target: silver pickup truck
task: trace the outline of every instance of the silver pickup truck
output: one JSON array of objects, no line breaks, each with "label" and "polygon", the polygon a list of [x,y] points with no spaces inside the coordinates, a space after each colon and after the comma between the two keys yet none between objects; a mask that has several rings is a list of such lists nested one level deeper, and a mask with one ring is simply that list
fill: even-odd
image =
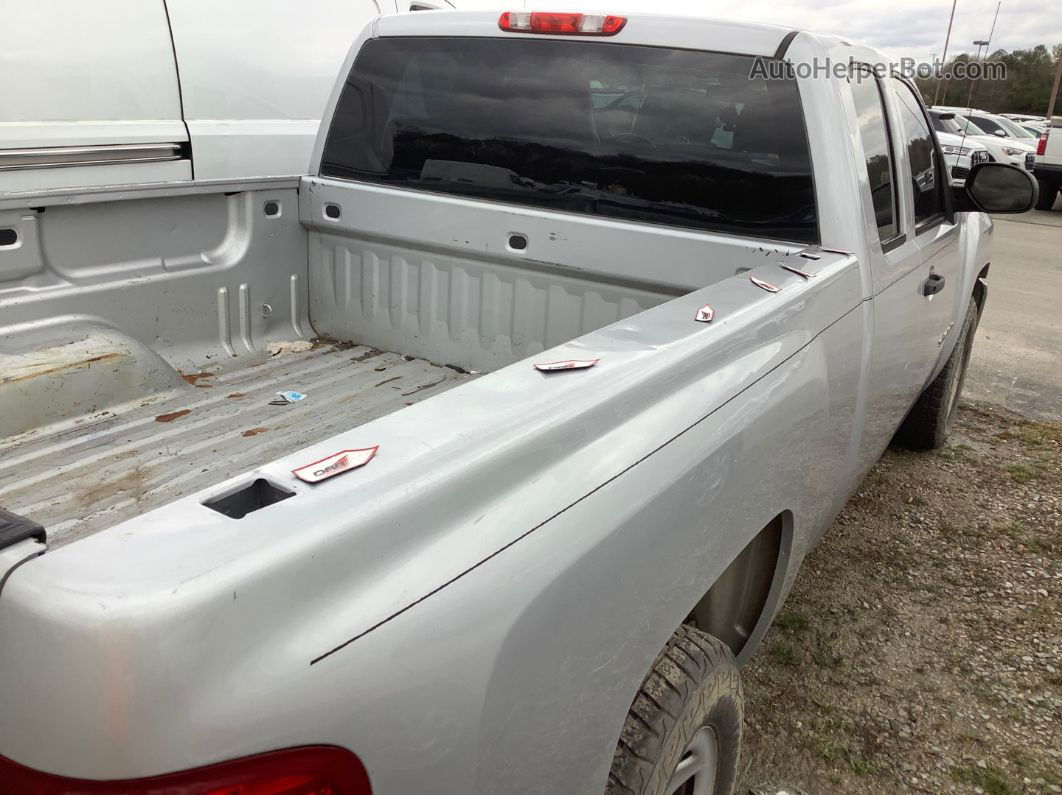
[{"label": "silver pickup truck", "polygon": [[[837,38],[763,26],[644,15],[517,13],[410,14],[376,19],[353,46],[331,98],[309,178],[140,185],[0,197],[0,630],[0,793],[431,793],[728,793],[734,785],[743,723],[738,666],[756,649],[807,553],[892,438],[922,449],[942,444],[954,414],[986,288],[991,225],[983,211],[1022,212],[1036,199],[1033,178],[1006,165],[975,165],[963,190],[952,189],[917,91],[878,68],[883,53]],[[805,76],[793,64],[852,61],[847,75]]]}]

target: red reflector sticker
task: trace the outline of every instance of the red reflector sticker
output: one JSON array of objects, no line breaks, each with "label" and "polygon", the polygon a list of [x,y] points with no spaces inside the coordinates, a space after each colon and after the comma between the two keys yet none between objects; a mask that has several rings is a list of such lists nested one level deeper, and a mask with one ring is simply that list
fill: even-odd
[{"label": "red reflector sticker", "polygon": [[814,278],[816,274],[814,274],[807,272],[788,264],[782,263],[781,267],[786,270],[802,277],[805,279],[809,279]]},{"label": "red reflector sticker", "polygon": [[368,448],[348,450],[344,450],[322,459],[292,470],[292,474],[304,482],[316,483],[344,472],[364,466],[373,458],[379,449],[379,445]]},{"label": "red reflector sticker", "polygon": [[544,372],[549,372],[569,370],[584,369],[592,367],[598,363],[601,359],[594,359],[590,360],[565,360],[553,362],[541,363],[534,363],[533,367],[537,370]]},{"label": "red reflector sticker", "polygon": [[714,309],[709,305],[705,305],[697,310],[695,314],[695,321],[707,323],[712,321],[714,317]]},{"label": "red reflector sticker", "polygon": [[769,292],[775,293],[780,291],[781,288],[764,280],[759,279],[754,276],[750,276],[750,281],[755,285]]}]

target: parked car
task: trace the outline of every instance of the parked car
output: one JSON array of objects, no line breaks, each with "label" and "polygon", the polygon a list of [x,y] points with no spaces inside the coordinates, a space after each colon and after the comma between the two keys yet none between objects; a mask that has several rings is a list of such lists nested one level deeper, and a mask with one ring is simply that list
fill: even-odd
[{"label": "parked car", "polygon": [[1039,184],[1039,195],[1036,205],[1036,209],[1047,210],[1052,209],[1057,196],[1062,187],[1062,116],[1054,116],[1051,120],[1051,125],[1039,138],[1034,172]]},{"label": "parked car", "polygon": [[1011,114],[1005,113],[1000,115],[1017,123],[1026,127],[1034,127],[1042,129],[1046,124],[1048,120],[1044,117],[1025,114]]},{"label": "parked car", "polygon": [[1035,158],[1035,147],[1025,142],[1003,135],[998,135],[985,131],[962,110],[935,107],[930,109],[930,115],[952,115],[962,134],[968,139],[984,145],[988,150],[994,162],[1009,164],[1032,172]]},{"label": "parked car", "polygon": [[991,162],[992,158],[985,146],[963,135],[961,129],[952,116],[945,114],[930,114],[929,118],[934,130],[946,163],[952,184],[963,185],[973,165],[984,162]]},{"label": "parked car", "polygon": [[739,668],[762,639],[806,555],[892,438],[927,449],[947,438],[987,290],[992,212],[1024,212],[1037,191],[1030,174],[994,163],[973,165],[964,189],[952,189],[923,104],[911,82],[862,70],[846,85],[776,69],[784,60],[886,63],[885,53],[835,37],[696,17],[522,12],[384,15],[354,42],[327,105],[308,176],[286,180],[90,188],[70,197],[46,191],[0,199],[10,243],[0,250],[0,501],[9,512],[0,530],[0,786],[17,793],[246,792],[393,794],[732,791],[738,764],[743,713]]},{"label": "parked car", "polygon": [[191,180],[202,181],[306,174],[321,114],[352,37],[377,13],[440,6],[440,0],[330,0],[295,3],[278,0],[93,0],[53,0],[45,3],[4,3],[4,46],[0,48],[0,193],[7,192]]},{"label": "parked car", "polygon": [[994,120],[1008,132],[1008,136],[1028,144],[1034,146],[1039,137],[1039,133],[1032,132],[1017,122],[1001,116],[996,116]]}]

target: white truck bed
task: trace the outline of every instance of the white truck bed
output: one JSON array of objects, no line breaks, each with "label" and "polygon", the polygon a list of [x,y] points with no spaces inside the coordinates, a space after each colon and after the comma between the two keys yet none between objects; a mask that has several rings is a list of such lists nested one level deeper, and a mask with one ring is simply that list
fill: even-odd
[{"label": "white truck bed", "polygon": [[[0,440],[0,503],[10,510],[32,516],[48,528],[50,545],[58,546],[140,514],[306,446],[439,393],[475,376],[460,370],[359,345],[326,342],[307,352],[241,359],[239,369],[184,374],[189,386],[154,395],[140,402]],[[269,405],[276,392],[293,389],[308,395],[304,400],[281,406]],[[93,365],[106,368],[106,360]]]}]

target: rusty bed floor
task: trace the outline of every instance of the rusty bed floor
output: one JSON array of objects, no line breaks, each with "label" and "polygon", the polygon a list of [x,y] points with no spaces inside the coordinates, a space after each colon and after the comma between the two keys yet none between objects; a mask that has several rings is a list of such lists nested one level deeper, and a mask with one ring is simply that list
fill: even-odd
[{"label": "rusty bed floor", "polygon": [[[347,344],[273,357],[264,354],[237,370],[184,376],[189,386],[153,396],[121,412],[103,412],[72,423],[0,439],[0,506],[38,521],[48,529],[50,547],[61,545],[115,524],[220,481],[444,391],[475,376],[425,361]],[[277,407],[269,403],[281,389],[306,393],[305,400]]]}]

